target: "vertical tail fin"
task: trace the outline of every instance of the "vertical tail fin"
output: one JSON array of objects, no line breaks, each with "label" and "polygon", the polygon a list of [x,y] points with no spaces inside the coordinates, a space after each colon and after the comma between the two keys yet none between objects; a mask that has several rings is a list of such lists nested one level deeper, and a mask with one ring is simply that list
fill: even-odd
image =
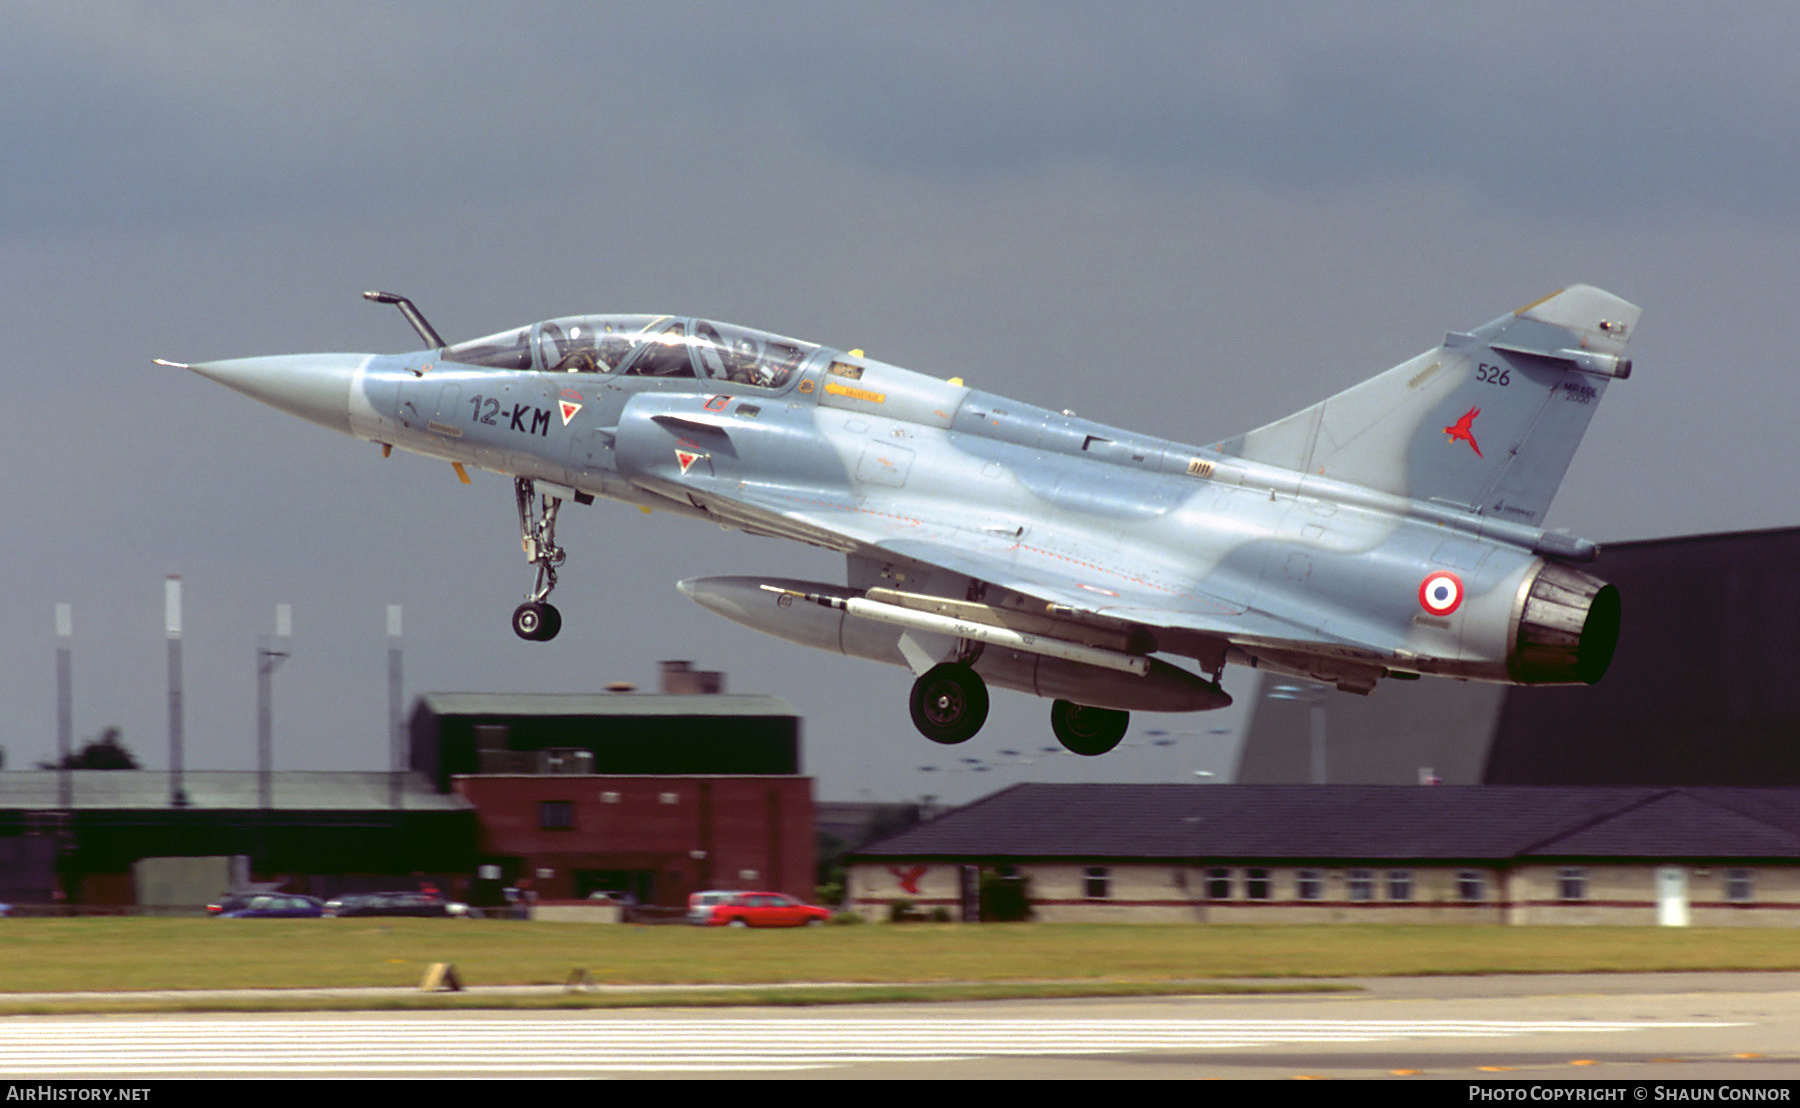
[{"label": "vertical tail fin", "polygon": [[1622,354],[1641,309],[1597,288],[1576,284],[1470,332],[1448,334],[1444,344],[1307,409],[1217,446],[1224,453],[1532,525],[1540,524],[1610,380],[1627,378],[1632,364]]}]

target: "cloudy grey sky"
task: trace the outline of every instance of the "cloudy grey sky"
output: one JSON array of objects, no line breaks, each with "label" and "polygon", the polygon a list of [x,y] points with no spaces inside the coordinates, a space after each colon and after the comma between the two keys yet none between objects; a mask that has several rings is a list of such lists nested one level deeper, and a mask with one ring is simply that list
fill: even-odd
[{"label": "cloudy grey sky", "polygon": [[1609,392],[1549,521],[1600,541],[1800,523],[1793,424],[1800,399],[1787,325],[1800,283],[1800,12],[1785,4],[640,3],[23,3],[0,12],[0,318],[7,326],[0,643],[0,741],[13,768],[53,754],[53,603],[74,603],[77,737],[117,724],[150,766],[166,763],[161,580],[173,571],[186,580],[187,764],[196,769],[254,765],[253,645],[283,601],[295,608],[294,658],[276,675],[278,764],[289,769],[384,767],[385,604],[405,605],[408,690],[589,690],[619,678],[651,687],[659,657],[727,670],[731,690],[781,694],[807,715],[806,758],[825,798],[969,797],[1010,780],[1156,780],[1221,769],[1238,713],[1137,719],[1126,749],[1098,761],[1051,755],[981,773],[948,767],[1051,744],[1044,702],[1000,692],[985,732],[954,753],[929,746],[905,719],[905,672],[792,647],[708,615],[672,589],[680,576],[754,572],[841,580],[839,558],[605,504],[565,512],[564,634],[549,646],[515,641],[506,620],[527,584],[507,480],[481,473],[464,489],[447,467],[332,435],[149,359],[407,348],[414,337],[396,313],[359,299],[376,286],[408,293],[451,340],[575,311],[698,313],[812,339],[1108,422],[1191,442],[1209,442],[1277,418],[1569,282],[1593,282],[1643,306],[1632,379]]}]

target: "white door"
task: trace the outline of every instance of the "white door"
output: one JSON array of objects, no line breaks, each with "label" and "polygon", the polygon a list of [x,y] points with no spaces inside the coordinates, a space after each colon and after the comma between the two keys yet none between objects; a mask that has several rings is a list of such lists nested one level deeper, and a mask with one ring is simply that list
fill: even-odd
[{"label": "white door", "polygon": [[1657,901],[1657,921],[1660,926],[1680,927],[1689,926],[1687,872],[1683,866],[1661,866],[1656,873]]}]

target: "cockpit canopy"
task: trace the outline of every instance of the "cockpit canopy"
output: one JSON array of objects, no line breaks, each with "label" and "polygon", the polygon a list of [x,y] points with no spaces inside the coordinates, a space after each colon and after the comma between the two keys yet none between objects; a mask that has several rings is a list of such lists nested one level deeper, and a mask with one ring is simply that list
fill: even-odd
[{"label": "cockpit canopy", "polygon": [[663,378],[703,378],[777,390],[787,384],[797,369],[818,349],[817,345],[734,325],[694,319],[646,315],[568,316],[445,347],[441,357],[460,363],[524,371],[604,373]]}]

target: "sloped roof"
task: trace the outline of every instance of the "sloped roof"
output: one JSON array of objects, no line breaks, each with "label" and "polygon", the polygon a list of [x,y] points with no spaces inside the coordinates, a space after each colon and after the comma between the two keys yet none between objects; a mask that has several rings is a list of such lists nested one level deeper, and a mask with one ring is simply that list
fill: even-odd
[{"label": "sloped roof", "polygon": [[858,857],[1265,859],[1491,859],[1530,856],[1695,857],[1800,857],[1800,789],[1707,790],[1634,787],[1022,784],[859,849]]},{"label": "sloped roof", "polygon": [[1682,791],[1705,799],[1717,805],[1800,835],[1800,806],[1792,801],[1792,788],[1707,786],[1688,788]]},{"label": "sloped roof", "polygon": [[[1525,853],[1533,855],[1569,857],[1790,857],[1800,855],[1800,834],[1738,812],[1687,790],[1670,790],[1586,826],[1546,840]],[[1800,789],[1770,790],[1789,794],[1789,812],[1800,808]]]}]

